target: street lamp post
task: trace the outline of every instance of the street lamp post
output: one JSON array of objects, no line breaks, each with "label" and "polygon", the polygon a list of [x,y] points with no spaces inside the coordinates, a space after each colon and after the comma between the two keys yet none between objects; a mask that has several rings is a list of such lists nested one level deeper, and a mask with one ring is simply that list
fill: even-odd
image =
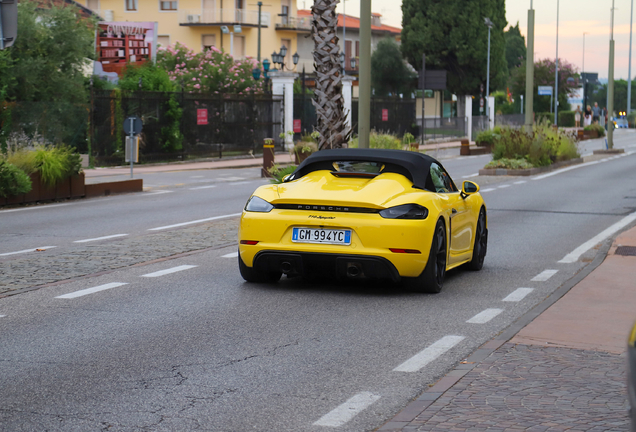
[{"label": "street lamp post", "polygon": [[526,62],[526,88],[525,97],[526,109],[525,122],[526,126],[531,127],[533,124],[533,107],[534,85],[534,13],[532,0],[530,1],[530,9],[528,12],[528,20]]},{"label": "street lamp post", "polygon": [[607,106],[608,110],[607,145],[609,149],[613,149],[613,128],[614,130],[612,119],[614,107],[614,41],[613,33],[614,19],[614,0],[612,0],[611,19],[611,32],[609,56],[608,85],[608,99]]},{"label": "street lamp post", "polygon": [[631,111],[631,76],[632,54],[632,35],[633,13],[633,0],[631,1],[630,18],[630,30],[629,53],[629,57],[628,76],[627,99],[627,111],[628,116]]},{"label": "street lamp post", "polygon": [[487,74],[486,97],[486,113],[489,120],[490,125],[490,117],[489,96],[489,91],[490,69],[490,39],[491,29],[494,25],[492,21],[488,18],[484,18],[485,25],[488,27],[488,46],[487,69]]},{"label": "street lamp post", "polygon": [[555,70],[555,81],[554,104],[554,125],[558,125],[558,77],[559,59],[558,58],[558,41],[559,19],[559,0],[557,0],[557,12],[556,35],[556,47]]}]

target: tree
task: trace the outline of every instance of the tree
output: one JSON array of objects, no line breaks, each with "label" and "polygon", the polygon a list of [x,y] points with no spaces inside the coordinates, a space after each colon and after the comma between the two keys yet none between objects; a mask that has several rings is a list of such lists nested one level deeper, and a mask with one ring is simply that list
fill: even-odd
[{"label": "tree", "polygon": [[18,34],[15,44],[5,52],[11,57],[0,62],[0,88],[5,85],[7,98],[19,101],[51,101],[86,102],[87,94],[83,72],[87,59],[93,59],[95,55],[94,42],[94,31],[95,21],[81,17],[76,7],[61,7],[53,6],[49,9],[37,9],[37,3],[28,1],[18,3]]},{"label": "tree", "polygon": [[320,134],[318,145],[320,149],[333,148],[339,148],[348,141],[351,131],[347,124],[344,109],[344,100],[342,94],[342,80],[338,41],[336,30],[337,18],[335,11],[338,0],[315,0],[312,10],[312,37],[315,43],[314,56],[315,71],[317,76],[316,85],[312,102],[316,108],[317,120],[317,130]]},{"label": "tree", "polygon": [[488,49],[488,28],[484,23],[484,17],[490,18],[494,25],[491,31],[490,70],[490,86],[491,90],[504,87],[508,74],[505,56],[505,44],[503,30],[507,24],[505,17],[505,0],[402,0],[403,21],[402,40],[401,46],[403,54],[416,69],[421,70],[422,54],[426,54],[426,68],[448,70],[447,86],[450,92],[460,95],[479,94],[481,84],[486,85]]},{"label": "tree", "polygon": [[396,42],[391,38],[388,37],[381,40],[378,44],[371,58],[371,80],[375,95],[380,96],[403,94],[410,92],[411,84],[414,76],[405,63],[402,57],[401,52]]},{"label": "tree", "polygon": [[516,26],[512,26],[504,33],[505,41],[505,53],[508,69],[510,73],[522,64],[526,57],[526,49],[525,38],[521,35],[519,27],[519,21]]},{"label": "tree", "polygon": [[[550,100],[550,96],[538,96],[538,86],[550,86],[554,88],[555,70],[555,62],[550,59],[544,59],[535,62],[534,69],[534,87],[533,110],[535,113],[540,112],[547,112],[551,111]],[[567,96],[574,96],[575,91],[579,86],[576,80],[578,73],[578,69],[565,60],[559,59],[559,71],[558,94],[559,105],[562,107],[568,107]],[[515,97],[519,95],[525,95],[525,87],[526,83],[525,78],[526,71],[525,60],[521,66],[513,70],[511,81],[512,92]],[[567,82],[569,78],[572,78],[571,82]]]}]

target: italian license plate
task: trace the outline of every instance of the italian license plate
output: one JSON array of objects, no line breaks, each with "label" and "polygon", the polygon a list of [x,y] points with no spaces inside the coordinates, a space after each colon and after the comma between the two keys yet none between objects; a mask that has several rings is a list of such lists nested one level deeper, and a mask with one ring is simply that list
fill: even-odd
[{"label": "italian license plate", "polygon": [[292,237],[292,242],[305,243],[331,244],[346,245],[351,245],[351,230],[322,229],[297,227],[293,228]]}]

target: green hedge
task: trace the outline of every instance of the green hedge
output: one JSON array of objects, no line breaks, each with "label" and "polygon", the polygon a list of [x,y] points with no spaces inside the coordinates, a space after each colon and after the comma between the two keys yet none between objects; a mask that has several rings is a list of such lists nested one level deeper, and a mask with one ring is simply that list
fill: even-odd
[{"label": "green hedge", "polygon": [[32,186],[30,178],[19,168],[3,160],[0,160],[0,197],[6,197],[18,195],[26,193],[30,191]]},{"label": "green hedge", "polygon": [[550,112],[538,112],[536,113],[535,114],[535,123],[538,124],[543,122],[547,122],[549,126],[553,124],[554,117],[554,114]]},{"label": "green hedge", "polygon": [[573,111],[562,111],[558,113],[558,122],[560,127],[574,127],[575,125],[575,112]]}]

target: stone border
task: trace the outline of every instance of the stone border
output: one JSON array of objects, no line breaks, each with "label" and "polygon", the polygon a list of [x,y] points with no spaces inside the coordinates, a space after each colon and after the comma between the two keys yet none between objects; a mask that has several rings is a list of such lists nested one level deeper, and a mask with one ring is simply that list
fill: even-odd
[{"label": "stone border", "polygon": [[529,176],[553,171],[571,165],[580,164],[584,162],[583,158],[577,158],[566,161],[558,162],[546,167],[542,167],[525,169],[510,169],[502,168],[480,169],[478,174],[481,176],[500,176],[504,175],[509,176]]}]

